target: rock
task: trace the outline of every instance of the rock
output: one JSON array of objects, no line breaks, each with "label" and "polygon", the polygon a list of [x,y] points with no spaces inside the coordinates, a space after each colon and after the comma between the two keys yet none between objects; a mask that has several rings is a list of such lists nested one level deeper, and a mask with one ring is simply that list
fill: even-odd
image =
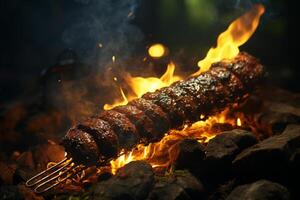
[{"label": "rock", "polygon": [[2,104],[0,110],[1,110],[0,117],[0,131],[1,135],[0,140],[0,151],[9,151],[14,150],[20,145],[25,142],[21,140],[22,138],[22,134],[18,131],[16,130],[20,123],[25,119],[27,115],[27,111],[25,106],[23,103],[15,102],[14,103],[10,103],[10,105],[5,106],[2,111]]},{"label": "rock", "polygon": [[300,125],[289,125],[281,135],[277,135],[264,140],[253,146],[244,150],[237,156],[233,162],[233,166],[236,172],[241,175],[249,175],[249,177],[254,177],[254,175],[260,177],[267,177],[271,176],[280,175],[280,174],[284,177],[288,170],[289,161],[292,155],[300,145]]},{"label": "rock", "polygon": [[30,168],[28,169],[33,169],[35,168],[35,164],[33,158],[33,156],[31,151],[26,151],[28,152],[23,152],[18,158],[16,161],[19,167]]},{"label": "rock", "polygon": [[280,134],[283,132],[287,125],[291,124],[295,124],[300,123],[300,116],[290,113],[279,112],[273,111],[266,111],[268,112],[263,112],[255,116],[255,118],[261,128],[266,132],[270,134]]},{"label": "rock", "polygon": [[91,194],[91,199],[98,200],[110,200],[110,199],[114,200],[141,199],[145,199],[148,195],[154,185],[154,173],[152,167],[147,162],[143,161],[135,161],[126,165],[118,170],[116,175],[106,181],[100,182],[91,190],[93,190]]},{"label": "rock", "polygon": [[234,189],[229,195],[226,200],[242,200],[240,199],[247,200],[275,200],[273,199],[280,200],[288,200],[290,199],[290,195],[288,190],[283,186],[277,183],[271,182],[267,180],[259,180],[259,181],[249,184],[239,186]]},{"label": "rock", "polygon": [[[206,157],[204,165],[206,166],[203,173],[213,174],[217,174],[219,173],[223,174],[229,171],[231,167],[231,163],[235,156],[244,149],[255,144],[257,141],[255,137],[251,132],[243,130],[238,129],[234,129],[234,130],[221,133],[214,138],[210,140],[205,149],[206,151]],[[220,170],[220,166],[222,167]]]},{"label": "rock", "polygon": [[14,176],[14,183],[19,183],[28,179],[36,174],[41,171],[47,168],[47,164],[50,162],[58,162],[65,158],[64,157],[65,152],[63,147],[49,140],[47,144],[41,144],[34,147],[30,150],[22,153],[16,160],[17,166],[16,172]]},{"label": "rock", "polygon": [[43,197],[38,195],[29,188],[24,185],[18,185],[18,189],[20,193],[25,200],[44,200],[44,198]]},{"label": "rock", "polygon": [[[281,107],[276,107],[276,110],[279,110],[277,109],[287,112],[293,113],[297,115],[300,115],[300,93],[296,93],[285,90],[284,90],[277,88],[265,88],[265,89],[260,92],[262,92],[261,95],[266,103],[265,104],[273,103],[282,104],[284,104],[290,107],[290,109],[286,109],[287,107],[283,109],[282,110],[283,106],[281,105],[279,106]],[[275,107],[274,107],[269,110],[275,110]]]},{"label": "rock", "polygon": [[187,169],[192,172],[197,170],[200,166],[202,163],[205,156],[204,146],[194,139],[184,139],[184,140],[177,144],[176,150],[177,152],[174,160],[175,160],[173,164],[175,169]]},{"label": "rock", "polygon": [[290,162],[293,169],[299,169],[300,167],[300,148],[298,148],[293,154],[290,159]]},{"label": "rock", "polygon": [[18,190],[18,187],[16,186],[1,186],[0,189],[0,199],[3,200],[15,200],[22,199],[22,197]]},{"label": "rock", "polygon": [[[299,171],[300,167],[300,148],[298,148],[293,154],[290,159],[290,169],[288,169],[289,172],[288,183],[287,185],[290,191],[293,198],[294,199],[299,199],[300,195],[299,187],[300,173]],[[297,197],[299,198],[296,198]]]},{"label": "rock", "polygon": [[208,200],[225,200],[230,193],[236,185],[236,180],[234,179],[232,179],[228,181],[224,183],[223,183],[217,187],[214,191],[212,191],[208,198]]},{"label": "rock", "polygon": [[48,143],[39,145],[34,148],[32,152],[33,152],[33,158],[36,164],[36,166],[37,170],[41,170],[46,168],[48,163],[51,162],[58,162],[65,158],[64,157],[65,152],[63,147],[51,141],[48,141]]},{"label": "rock", "polygon": [[288,124],[300,124],[300,93],[293,93],[276,88],[267,88],[262,90],[260,95],[263,99],[263,105],[261,110],[256,114],[254,118],[258,126],[262,129],[261,133],[268,133],[268,135],[275,134],[281,134],[284,130]]},{"label": "rock", "polygon": [[0,199],[3,200],[44,200],[44,198],[36,194],[29,188],[23,185],[19,185],[15,186],[4,186],[0,187]]},{"label": "rock", "polygon": [[0,184],[12,184],[13,182],[13,178],[16,170],[16,166],[14,165],[9,165],[3,162],[0,162]]},{"label": "rock", "polygon": [[215,133],[221,133],[219,132],[229,131],[235,128],[230,124],[228,123],[214,123],[213,125],[212,123],[211,131]]},{"label": "rock", "polygon": [[154,188],[148,197],[147,200],[180,200],[185,199],[183,200],[202,199],[204,196],[204,188],[201,182],[196,179],[190,172],[186,171],[175,171],[175,172],[168,176],[164,177],[157,177],[156,182]]},{"label": "rock", "polygon": [[251,132],[243,130],[237,129],[233,129],[235,130],[223,132],[216,136],[216,137],[209,141],[205,150],[206,150],[206,159],[209,160],[213,160],[220,161],[224,162],[229,161],[234,158],[235,155],[242,150],[257,143],[257,141],[255,137]]}]

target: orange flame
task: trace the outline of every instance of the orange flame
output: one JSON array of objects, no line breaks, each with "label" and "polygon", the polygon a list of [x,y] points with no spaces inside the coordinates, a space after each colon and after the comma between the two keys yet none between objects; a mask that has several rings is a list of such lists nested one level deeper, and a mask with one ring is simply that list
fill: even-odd
[{"label": "orange flame", "polygon": [[204,59],[198,62],[198,67],[200,67],[199,71],[192,75],[198,75],[203,72],[208,70],[212,63],[220,61],[223,59],[230,59],[235,57],[239,52],[239,46],[243,45],[252,35],[255,31],[258,26],[261,15],[264,13],[265,9],[263,5],[257,4],[249,11],[231,23],[227,29],[227,30],[220,34],[217,40],[217,48],[211,48]]},{"label": "orange flame", "polygon": [[105,104],[103,108],[105,110],[109,110],[118,105],[125,105],[129,102],[125,94],[124,93],[123,89],[120,87],[119,90],[120,88],[121,97],[122,95],[122,100],[118,101],[120,100],[115,101],[113,104]]},{"label": "orange flame", "polygon": [[158,89],[171,85],[172,83],[177,81],[181,79],[179,76],[174,76],[175,66],[172,62],[168,64],[166,72],[159,78],[153,77],[144,78],[142,77],[127,77],[126,80],[129,85],[138,98],[140,97],[144,94],[148,92],[153,92]]},{"label": "orange flame", "polygon": [[[156,143],[149,144],[148,146],[139,145],[133,150],[129,152],[123,152],[123,154],[116,159],[110,162],[112,173],[115,173],[119,168],[132,161],[137,160],[146,160],[151,164],[153,168],[168,168],[176,156],[176,152],[173,147],[181,140],[185,138],[196,138],[199,142],[206,143],[217,135],[219,132],[213,129],[214,124],[229,124],[236,127],[242,126],[241,118],[228,118],[227,115],[228,109],[220,114],[210,117],[203,121],[206,116],[202,115],[200,117],[201,121],[196,122],[190,126],[186,126],[181,130],[172,130],[168,132],[162,140]],[[249,39],[256,29],[258,25],[260,17],[264,12],[264,7],[260,4],[254,6],[251,10],[230,24],[227,30],[218,37],[216,48],[211,48],[207,54],[206,58],[202,60],[197,64],[202,68],[193,75],[197,75],[209,69],[212,63],[217,62],[223,59],[229,59],[235,57],[239,52],[239,47]],[[120,88],[123,99],[124,100],[116,102],[112,105],[107,105],[103,108],[106,110],[118,105],[123,105],[134,98],[140,97],[147,92],[152,92],[160,88],[168,86],[182,78],[178,76],[174,76],[175,67],[174,63],[170,63],[164,75],[159,78],[153,77],[144,78],[142,77],[125,77],[125,79],[135,95],[126,97]],[[157,46],[153,45],[148,51],[149,55],[155,57],[153,52],[156,52],[159,56]],[[151,48],[155,48],[152,53]]]},{"label": "orange flame", "polygon": [[116,101],[112,104],[105,104],[103,108],[105,109],[103,110],[109,110],[116,106],[121,105],[125,105],[131,100],[135,98],[141,97],[144,94],[148,92],[154,92],[154,91],[163,87],[166,87],[179,80],[181,80],[181,77],[177,76],[174,75],[175,67],[174,62],[173,64],[172,62],[168,64],[166,72],[159,78],[155,77],[149,77],[145,78],[141,77],[131,77],[129,74],[126,78],[125,76],[126,81],[132,90],[135,94],[134,96],[126,96],[123,91],[121,87],[120,88],[120,92],[122,96],[122,99]]},{"label": "orange flame", "polygon": [[168,168],[176,158],[176,151],[174,147],[183,139],[188,138],[193,138],[197,139],[200,143],[207,143],[211,139],[215,137],[218,133],[212,129],[214,124],[229,124],[235,127],[236,120],[233,118],[227,118],[227,114],[229,110],[226,110],[221,113],[217,115],[208,118],[204,121],[199,121],[194,123],[190,126],[186,126],[181,130],[172,130],[167,133],[162,140],[156,143],[152,143],[147,146],[142,145],[138,145],[135,149],[129,152],[124,153],[116,159],[110,162],[111,166],[111,171],[114,175],[118,169],[132,161],[137,160],[147,160],[151,164],[153,168]]}]

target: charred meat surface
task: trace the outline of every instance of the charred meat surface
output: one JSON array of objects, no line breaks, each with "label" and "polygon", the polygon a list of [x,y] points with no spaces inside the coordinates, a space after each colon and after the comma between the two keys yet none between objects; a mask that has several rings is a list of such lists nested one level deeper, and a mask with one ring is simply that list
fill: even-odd
[{"label": "charred meat surface", "polygon": [[142,98],[137,98],[139,99],[135,99],[130,102],[129,101],[129,105],[132,105],[136,107],[141,110],[143,110],[146,115],[152,120],[154,126],[151,138],[155,141],[161,139],[165,132],[167,132],[169,130],[170,124],[167,114],[158,106],[150,101],[147,100]]},{"label": "charred meat surface", "polygon": [[129,102],[128,105],[116,107],[110,110],[102,112],[96,116],[85,121],[70,130],[65,137],[64,144],[68,153],[76,162],[85,164],[94,163],[102,163],[116,157],[122,149],[130,150],[138,144],[159,141],[168,130],[179,128],[186,123],[190,123],[199,120],[200,114],[209,115],[221,111],[228,106],[241,101],[257,84],[264,76],[263,66],[253,57],[245,53],[241,53],[235,58],[214,63],[209,71],[203,73],[198,76],[191,77],[184,81],[179,81],[168,87],[162,88],[151,93],[146,93],[142,97]]},{"label": "charred meat surface", "polygon": [[78,129],[70,129],[66,135],[63,140],[63,144],[65,148],[66,152],[68,152],[72,157],[75,163],[83,163],[86,165],[95,165],[98,161],[98,159],[100,155],[98,147],[96,143],[89,133],[87,133]]},{"label": "charred meat surface", "polygon": [[145,114],[145,112],[132,105],[128,105],[124,106],[117,106],[115,110],[123,114],[136,126],[138,133],[139,137],[141,141],[146,143],[153,140],[153,138],[152,134],[155,130],[154,124],[152,120]]},{"label": "charred meat surface", "polygon": [[118,152],[119,144],[118,138],[116,134],[112,129],[108,122],[106,122],[100,119],[93,117],[92,117],[77,125],[77,129],[79,129],[86,132],[86,133],[90,134],[97,144],[101,155],[105,158],[106,157],[111,157],[116,156]]},{"label": "charred meat surface", "polygon": [[139,141],[140,137],[137,130],[136,126],[127,118],[127,116],[121,113],[116,111],[116,109],[112,109],[114,110],[105,111],[99,114],[98,117],[103,120],[108,122],[111,126],[115,133],[117,134],[120,148],[125,149],[130,149],[135,146],[138,141]]}]

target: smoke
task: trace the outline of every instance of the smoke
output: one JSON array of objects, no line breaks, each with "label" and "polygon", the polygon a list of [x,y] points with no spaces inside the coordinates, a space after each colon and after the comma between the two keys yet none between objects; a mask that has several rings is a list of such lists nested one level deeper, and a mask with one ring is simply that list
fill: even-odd
[{"label": "smoke", "polygon": [[80,57],[84,59],[83,61],[90,64],[97,64],[97,66],[103,66],[111,60],[112,56],[115,56],[120,59],[125,59],[131,56],[142,42],[143,38],[142,32],[135,26],[131,24],[131,21],[134,17],[135,10],[138,4],[138,0],[100,0],[102,1],[94,0],[76,0],[74,1],[81,5],[81,10],[75,10],[71,13],[69,13],[67,26],[63,32],[62,37],[62,42],[68,47],[73,49],[79,53]]},{"label": "smoke", "polygon": [[264,16],[269,17],[273,17],[278,14],[278,11],[276,11],[273,6],[270,6],[274,4],[270,4],[270,0],[235,0],[233,4],[232,4],[235,9],[244,12],[247,10],[251,9],[252,6],[256,4],[261,4],[267,7],[266,12],[264,15]]}]

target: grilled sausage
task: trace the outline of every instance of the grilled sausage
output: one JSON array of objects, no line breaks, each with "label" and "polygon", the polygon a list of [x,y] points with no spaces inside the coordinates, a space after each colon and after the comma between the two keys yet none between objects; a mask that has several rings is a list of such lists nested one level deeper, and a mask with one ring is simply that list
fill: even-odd
[{"label": "grilled sausage", "polygon": [[162,88],[154,92],[144,94],[141,98],[131,101],[128,105],[122,106],[118,106],[108,111],[104,111],[71,129],[69,131],[63,140],[67,152],[73,157],[75,162],[82,163],[88,165],[102,163],[117,156],[121,149],[130,150],[138,144],[143,143],[154,142],[160,140],[168,130],[179,128],[184,124],[199,120],[200,114],[209,115],[222,110],[231,104],[241,101],[257,84],[263,78],[264,74],[263,66],[253,57],[245,53],[241,53],[233,59],[225,60],[213,64],[209,71],[203,73],[198,76],[174,83],[168,87]]}]

